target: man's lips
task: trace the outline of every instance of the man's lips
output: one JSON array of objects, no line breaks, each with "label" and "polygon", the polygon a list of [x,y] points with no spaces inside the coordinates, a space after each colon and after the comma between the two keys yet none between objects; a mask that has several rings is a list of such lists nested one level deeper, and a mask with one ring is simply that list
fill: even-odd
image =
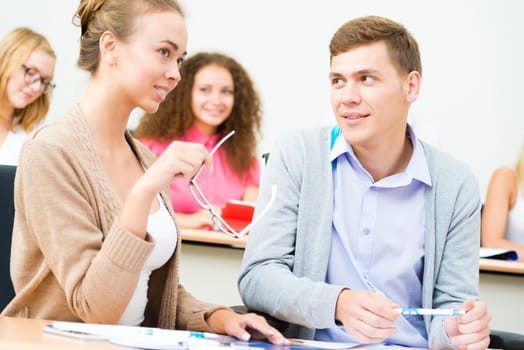
[{"label": "man's lips", "polygon": [[350,113],[343,113],[342,116],[344,119],[355,120],[368,117],[369,115],[370,114]]}]

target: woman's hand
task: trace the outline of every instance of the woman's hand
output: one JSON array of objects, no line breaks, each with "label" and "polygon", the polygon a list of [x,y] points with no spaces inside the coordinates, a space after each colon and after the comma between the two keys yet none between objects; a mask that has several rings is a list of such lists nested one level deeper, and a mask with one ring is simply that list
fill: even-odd
[{"label": "woman's hand", "polygon": [[[214,229],[214,225],[213,218],[209,210],[205,209],[202,209],[197,212],[190,214],[176,213],[177,221],[182,228],[197,229]],[[221,208],[213,205],[213,209],[219,216],[221,213]]]},{"label": "woman's hand", "polygon": [[209,210],[202,209],[195,213],[189,214],[176,213],[177,222],[179,223],[180,227],[184,228],[195,229],[212,229],[214,225],[212,220],[212,216]]},{"label": "woman's hand", "polygon": [[141,239],[145,238],[146,232],[147,220],[152,202],[157,193],[166,188],[170,182],[177,178],[189,178],[195,174],[202,164],[209,166],[211,165],[211,158],[206,148],[202,144],[175,141],[171,143],[164,152],[138,180],[134,185],[128,195],[120,214],[119,221],[120,225],[134,234]]},{"label": "woman's hand", "polygon": [[145,173],[141,180],[148,182],[154,189],[154,193],[161,191],[166,187],[174,180],[178,178],[184,178],[189,179],[195,174],[202,164],[208,167],[211,167],[211,158],[206,148],[201,144],[195,143],[174,141],[168,147]]},{"label": "woman's hand", "polygon": [[242,340],[247,341],[252,338],[259,339],[266,339],[276,345],[282,345],[286,346],[290,344],[289,340],[284,337],[279,331],[269,325],[266,320],[262,317],[253,313],[250,313],[241,315],[227,309],[219,309],[211,314],[207,320],[212,329],[216,333],[228,334]]}]

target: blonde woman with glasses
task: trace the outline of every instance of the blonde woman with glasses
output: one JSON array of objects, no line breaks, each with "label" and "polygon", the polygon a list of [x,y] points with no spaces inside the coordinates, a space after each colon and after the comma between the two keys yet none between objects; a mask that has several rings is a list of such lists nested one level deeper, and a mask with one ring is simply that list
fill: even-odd
[{"label": "blonde woman with glasses", "polygon": [[21,27],[13,30],[4,37],[0,44],[0,164],[17,165],[21,147],[30,134],[44,119],[49,109],[52,90],[55,86],[53,79],[56,57],[55,53],[47,39],[42,35],[28,28]]},{"label": "blonde woman with glasses", "polygon": [[518,253],[520,261],[524,261],[524,143],[523,143],[518,160],[515,167],[501,167],[495,170],[491,178],[482,215],[482,245],[486,247],[512,249]]}]

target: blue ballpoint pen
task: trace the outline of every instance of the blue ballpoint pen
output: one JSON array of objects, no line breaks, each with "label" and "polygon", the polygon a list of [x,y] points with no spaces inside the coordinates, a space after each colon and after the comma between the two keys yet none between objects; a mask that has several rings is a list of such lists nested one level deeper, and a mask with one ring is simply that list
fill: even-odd
[{"label": "blue ballpoint pen", "polygon": [[454,316],[463,315],[466,313],[464,310],[454,309],[438,309],[416,308],[398,308],[394,310],[404,315],[425,315],[448,316]]},{"label": "blue ballpoint pen", "polygon": [[[230,336],[226,335],[219,335],[196,331],[190,331],[189,334],[189,338],[198,339],[209,339],[217,342],[223,345],[227,345],[233,342],[234,338]],[[242,339],[247,341],[249,339]],[[250,333],[245,333],[248,334]]]},{"label": "blue ballpoint pen", "polygon": [[204,339],[206,338],[204,333],[203,332],[191,331],[190,332],[189,337],[191,338]]}]

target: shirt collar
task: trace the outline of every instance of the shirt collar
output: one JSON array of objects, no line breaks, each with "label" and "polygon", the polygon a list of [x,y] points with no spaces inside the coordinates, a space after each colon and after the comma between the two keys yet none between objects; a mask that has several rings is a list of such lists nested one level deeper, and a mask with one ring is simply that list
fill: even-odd
[{"label": "shirt collar", "polygon": [[414,131],[408,123],[407,128],[407,137],[409,137],[413,145],[413,153],[405,172],[407,174],[414,179],[416,179],[424,183],[429,186],[433,185],[432,184],[427,159],[421,142],[416,136]]},{"label": "shirt collar", "polygon": [[[402,174],[397,174],[392,176],[401,175],[410,179],[415,179],[429,186],[433,185],[432,184],[426,156],[420,140],[418,140],[412,127],[408,124],[407,126],[406,135],[411,141],[413,146],[413,153],[406,169]],[[351,145],[347,142],[342,133],[340,133],[336,139],[330,152],[329,160],[333,163],[340,155],[347,154],[349,162],[356,164],[365,171],[357,157],[355,155]]]}]

